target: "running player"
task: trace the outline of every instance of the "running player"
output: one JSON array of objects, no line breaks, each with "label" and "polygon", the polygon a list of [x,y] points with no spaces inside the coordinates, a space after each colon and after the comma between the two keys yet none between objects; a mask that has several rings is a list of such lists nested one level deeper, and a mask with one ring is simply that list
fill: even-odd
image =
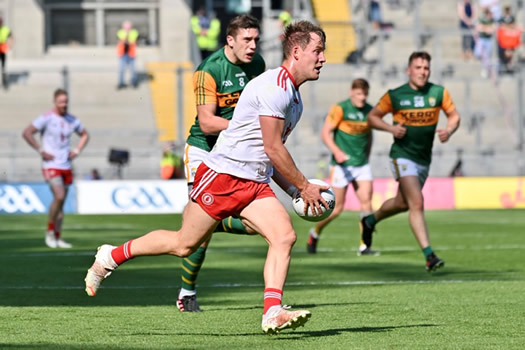
[{"label": "running player", "polygon": [[292,311],[282,306],[281,301],[291,257],[291,250],[296,240],[290,217],[269,186],[270,176],[289,193],[299,192],[305,202],[305,211],[311,206],[316,213],[320,213],[322,205],[329,207],[319,193],[328,187],[311,184],[296,166],[284,143],[299,120],[303,109],[299,87],[308,80],[317,80],[325,60],[324,54],[325,34],[321,28],[306,21],[301,21],[287,26],[283,47],[284,60],[281,67],[267,71],[248,83],[239,100],[229,127],[220,134],[216,145],[197,170],[189,202],[183,214],[182,226],[179,231],[157,230],[117,247],[105,244],[100,247],[95,260],[86,277],[86,293],[91,296],[95,295],[101,282],[122,263],[136,256],[168,254],[186,256],[196,250],[201,243],[207,240],[221,220],[232,215],[240,217],[250,233],[260,233],[267,241],[269,246],[264,271],[265,290],[262,328],[265,333],[272,334],[286,328],[294,328],[305,323],[311,316],[310,312],[305,310]]},{"label": "running player", "polygon": [[[215,144],[219,133],[227,128],[240,95],[247,82],[265,71],[265,64],[263,59],[256,51],[259,38],[259,23],[257,19],[249,15],[241,15],[232,19],[227,28],[226,39],[228,43],[201,63],[194,74],[193,80],[197,106],[197,116],[194,124],[190,129],[190,133],[185,148],[184,157],[185,173],[188,185],[188,192],[192,189],[197,169]],[[201,312],[196,295],[196,281],[201,267],[204,261],[209,240],[201,245],[192,255],[183,259],[182,264],[182,283],[177,302],[178,310],[185,312]],[[240,219],[229,217],[217,226],[217,231],[221,231],[242,234],[247,233]]]},{"label": "running player", "polygon": [[[73,183],[72,160],[76,158],[87,144],[89,136],[79,119],[68,113],[68,95],[65,90],[57,89],[54,93],[54,109],[37,117],[23,132],[23,137],[34,149],[38,151],[43,161],[42,166],[43,175],[50,187],[54,199],[50,205],[48,226],[45,236],[45,243],[50,248],[69,248],[73,246],[61,238],[61,231],[64,215],[63,209],[69,186]],[[73,133],[77,133],[80,137],[78,144],[74,149],[70,151],[70,139]],[[40,132],[41,138],[41,145],[34,137],[35,132]]]},{"label": "running player", "polygon": [[[331,184],[336,198],[336,205],[333,212],[328,218],[317,223],[309,232],[309,238],[307,244],[307,253],[315,254],[319,237],[322,231],[329,223],[340,215],[343,210],[348,186],[352,185],[360,203],[361,217],[368,215],[372,212],[371,202],[372,198],[372,174],[368,159],[370,154],[372,142],[372,133],[370,128],[367,124],[367,118],[372,106],[366,102],[369,91],[369,83],[363,79],[357,79],[352,82],[349,98],[333,106],[325,120],[321,135],[323,141],[332,153],[332,165],[330,173]],[[358,250],[358,255],[378,255],[361,240],[361,244]]]},{"label": "running player", "polygon": [[[395,139],[390,152],[390,165],[395,178],[399,183],[399,188],[396,196],[384,202],[378,211],[361,219],[362,235],[365,244],[370,247],[372,243],[372,234],[377,223],[382,220],[394,215],[408,210],[410,226],[422,250],[426,260],[426,271],[433,271],[445,265],[444,261],[436,256],[430,244],[429,236],[424,214],[424,201],[422,191],[423,186],[428,176],[434,139],[436,132],[441,143],[447,142],[460,125],[460,117],[447,89],[441,86],[429,82],[431,56],[426,52],[413,52],[409,58],[407,72],[409,79],[407,83],[395,89],[390,90],[382,97],[377,105],[369,114],[369,125],[374,128],[392,133]],[[441,109],[445,112],[448,119],[445,129],[436,129]],[[393,125],[386,123],[382,118],[389,113],[393,113]]]}]

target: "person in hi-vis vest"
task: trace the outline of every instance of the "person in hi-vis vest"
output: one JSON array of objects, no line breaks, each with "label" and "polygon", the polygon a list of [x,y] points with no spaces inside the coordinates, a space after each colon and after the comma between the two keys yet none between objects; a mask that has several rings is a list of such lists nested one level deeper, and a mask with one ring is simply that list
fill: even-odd
[{"label": "person in hi-vis vest", "polygon": [[3,19],[0,15],[0,61],[2,80],[2,86],[7,89],[7,76],[5,70],[5,65],[6,55],[9,49],[9,47],[12,43],[13,37],[10,28],[4,25],[3,24]]},{"label": "person in hi-vis vest", "polygon": [[204,8],[200,8],[191,19],[191,24],[192,30],[196,38],[196,41],[200,51],[202,61],[219,48],[219,36],[221,29],[220,21],[216,18],[212,18],[208,16]]},{"label": "person in hi-vis vest", "polygon": [[125,21],[122,24],[122,28],[117,33],[118,40],[117,49],[117,54],[120,60],[119,79],[118,88],[120,89],[126,87],[124,79],[126,67],[129,67],[131,75],[131,84],[136,88],[138,84],[135,68],[136,46],[139,35],[138,31],[132,27],[132,23],[129,21]]}]

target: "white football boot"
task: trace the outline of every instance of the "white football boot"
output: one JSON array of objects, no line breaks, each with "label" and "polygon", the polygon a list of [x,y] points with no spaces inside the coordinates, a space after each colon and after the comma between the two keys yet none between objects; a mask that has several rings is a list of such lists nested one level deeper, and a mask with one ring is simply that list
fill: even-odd
[{"label": "white football boot", "polygon": [[57,240],[55,234],[53,230],[49,230],[45,232],[45,244],[50,248],[57,248],[58,246]]},{"label": "white football boot", "polygon": [[95,296],[100,285],[102,281],[110,275],[118,266],[114,261],[111,255],[111,251],[117,247],[110,245],[105,244],[99,247],[96,255],[95,256],[95,261],[91,267],[88,271],[85,278],[86,292],[90,296]]},{"label": "white football boot", "polygon": [[289,328],[294,329],[305,324],[311,317],[311,313],[306,310],[300,310],[290,311],[290,306],[284,305],[274,305],[268,309],[262,318],[262,330],[267,334],[271,335],[279,333],[281,330]]}]

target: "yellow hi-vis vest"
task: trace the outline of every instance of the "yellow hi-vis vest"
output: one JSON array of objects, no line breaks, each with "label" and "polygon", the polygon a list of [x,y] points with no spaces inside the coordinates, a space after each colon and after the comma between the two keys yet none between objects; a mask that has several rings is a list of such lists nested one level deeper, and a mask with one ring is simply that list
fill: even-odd
[{"label": "yellow hi-vis vest", "polygon": [[125,29],[121,29],[117,32],[117,36],[120,41],[117,45],[117,55],[120,57],[125,54],[125,42],[127,39],[128,47],[128,55],[132,58],[136,57],[136,42],[138,38],[139,34],[136,29],[131,29],[128,33]]},{"label": "yellow hi-vis vest", "polygon": [[220,32],[220,21],[215,18],[210,21],[210,26],[207,30],[207,35],[201,35],[201,25],[200,27],[198,16],[192,16],[191,21],[191,25],[193,33],[195,34],[198,47],[202,50],[215,51],[218,47],[218,39]]},{"label": "yellow hi-vis vest", "polygon": [[7,42],[8,39],[10,35],[10,31],[9,27],[5,26],[1,26],[3,27],[0,27],[0,52],[3,53],[7,53],[7,52],[9,48]]}]

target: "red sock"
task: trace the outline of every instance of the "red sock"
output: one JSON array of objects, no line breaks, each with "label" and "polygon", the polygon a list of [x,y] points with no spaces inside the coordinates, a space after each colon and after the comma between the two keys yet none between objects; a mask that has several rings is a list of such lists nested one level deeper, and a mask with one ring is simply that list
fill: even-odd
[{"label": "red sock", "polygon": [[55,236],[56,239],[60,239],[61,235],[61,232],[60,231],[56,231],[54,232]]},{"label": "red sock", "polygon": [[50,231],[54,231],[55,230],[55,226],[54,222],[48,222],[48,229],[46,230]]},{"label": "red sock", "polygon": [[111,251],[111,254],[113,259],[117,265],[120,265],[126,261],[133,258],[130,251],[130,247],[133,240],[131,240],[127,242],[116,248]]},{"label": "red sock", "polygon": [[283,291],[278,289],[270,288],[266,288],[264,291],[264,312],[262,313],[266,313],[269,308],[275,305],[281,305],[281,303]]}]

